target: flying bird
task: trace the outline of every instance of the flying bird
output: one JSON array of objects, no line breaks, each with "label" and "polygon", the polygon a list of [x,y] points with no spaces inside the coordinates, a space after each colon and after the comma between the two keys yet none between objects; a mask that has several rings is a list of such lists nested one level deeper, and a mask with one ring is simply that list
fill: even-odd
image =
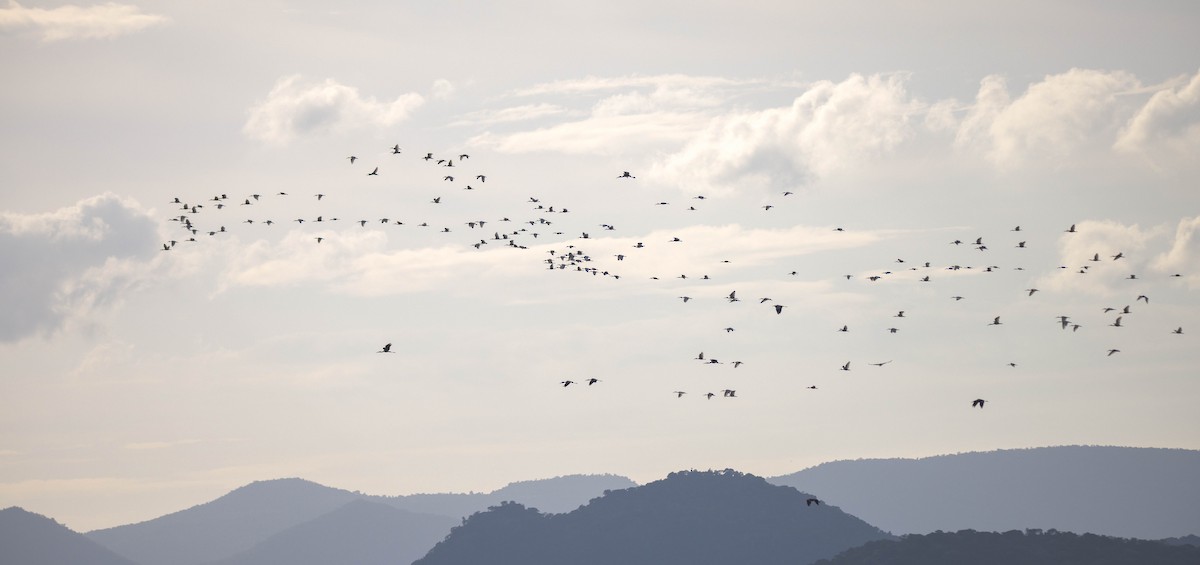
[{"label": "flying bird", "polygon": [[391,353],[392,351],[391,352],[392,343],[386,343],[381,350],[376,353]]},{"label": "flying bird", "polygon": [[972,403],[972,407],[976,407],[976,406],[982,409],[983,408],[986,401],[983,399],[975,399]]},{"label": "flying bird", "polygon": [[378,167],[375,167],[371,172],[366,175],[368,176],[377,176],[378,174]]}]

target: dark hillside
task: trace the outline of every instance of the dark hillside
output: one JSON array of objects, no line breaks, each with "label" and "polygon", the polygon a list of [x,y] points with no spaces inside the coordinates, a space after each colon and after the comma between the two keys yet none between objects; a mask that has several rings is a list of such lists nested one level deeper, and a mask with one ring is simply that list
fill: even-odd
[{"label": "dark hillside", "polygon": [[1200,549],[1192,546],[1173,546],[1153,541],[1117,538],[1087,534],[1035,530],[998,533],[965,530],[954,533],[936,532],[925,535],[905,535],[901,540],[873,542],[848,550],[832,559],[819,561],[816,565],[957,565],[967,563],[978,565],[1194,565],[1200,562]]},{"label": "dark hillside", "polygon": [[638,565],[754,563],[760,565],[805,563],[889,535],[835,508],[821,504],[805,504],[810,496],[790,488],[771,485],[761,478],[728,470],[717,472],[680,472],[643,486],[610,492],[571,513],[548,515],[519,504],[505,504],[471,516],[417,564],[422,565],[481,563],[534,565],[560,563],[583,565],[620,563]]}]

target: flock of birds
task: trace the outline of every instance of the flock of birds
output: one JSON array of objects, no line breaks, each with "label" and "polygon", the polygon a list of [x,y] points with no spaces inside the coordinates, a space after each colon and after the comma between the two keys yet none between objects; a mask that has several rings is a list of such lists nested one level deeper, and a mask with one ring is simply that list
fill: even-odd
[{"label": "flock of birds", "polygon": [[[529,195],[523,207],[506,216],[483,218],[461,218],[456,224],[432,225],[428,220],[410,221],[379,215],[343,219],[318,211],[334,198],[332,194],[292,195],[282,190],[269,195],[257,193],[235,196],[216,194],[193,200],[176,197],[170,202],[178,207],[169,221],[177,224],[180,237],[163,243],[162,250],[168,252],[203,239],[221,237],[233,231],[233,223],[271,227],[277,223],[325,227],[341,222],[359,227],[406,226],[447,234],[465,232],[469,234],[465,244],[481,251],[495,247],[528,250],[533,242],[554,246],[541,261],[549,272],[567,272],[621,280],[621,267],[641,250],[658,245],[686,245],[678,236],[662,242],[636,242],[629,251],[610,255],[592,255],[584,247],[597,239],[587,230],[569,232],[563,227],[565,214],[573,214],[568,207]],[[439,157],[428,151],[417,158],[436,173],[429,174],[429,181],[442,187],[427,200],[429,206],[443,205],[460,196],[469,197],[487,187],[488,175],[468,168],[471,156],[463,152]],[[1001,267],[992,264],[979,268],[956,264],[935,267],[931,262],[912,262],[896,258],[894,266],[862,277],[869,282],[878,282],[900,272],[975,269],[979,272],[997,272]],[[251,216],[251,212],[270,211],[272,199],[308,198],[317,211],[297,218]],[[745,298],[733,289],[720,297],[729,304],[748,302],[766,306],[776,315],[785,315],[788,306],[769,297]],[[346,157],[351,171],[375,179],[386,179],[389,165],[371,165],[369,170],[361,168],[357,154]],[[1083,258],[1076,272],[1087,275],[1094,264],[1125,260],[1122,250]],[[1116,314],[1109,326],[1123,329],[1123,319],[1135,311],[1128,306],[1102,308],[1105,314]],[[704,365],[728,365],[736,369],[744,364],[741,360],[725,362],[701,352],[693,359]],[[1077,332],[1084,326],[1069,315],[1057,315],[1056,320],[1063,331]],[[738,398],[735,387],[697,393],[701,398]],[[989,251],[983,237],[965,241],[958,239],[948,242],[956,247],[967,245],[979,252]],[[557,381],[564,389],[576,384],[590,387],[604,381],[592,377]],[[341,233],[330,228],[312,234],[313,245],[320,245]],[[398,144],[390,147],[386,158],[404,160],[407,156]],[[710,275],[692,276],[681,274],[669,278],[712,283]],[[624,170],[616,176],[617,182],[634,182],[638,177]],[[994,327],[1004,325],[1004,315],[996,315],[983,326]],[[606,233],[618,230],[613,223],[593,224]],[[698,194],[687,210],[695,210],[707,197]],[[976,397],[969,406],[982,409],[988,400]],[[836,364],[841,371],[852,371],[853,360]],[[386,343],[377,353],[394,354],[393,343]],[[900,332],[899,321],[885,328],[890,335]],[[1139,293],[1132,302],[1151,303],[1148,295]],[[1027,249],[1027,240],[1019,239],[1012,244],[1016,249]],[[916,279],[919,283],[931,283],[933,274],[925,274]],[[682,399],[692,391],[674,390],[669,394]],[[879,368],[892,363],[892,359],[865,364]],[[1024,288],[1019,291],[1032,298],[1040,289]],[[697,297],[683,295],[676,298],[690,305]],[[1075,224],[1061,230],[1067,234],[1080,233]],[[907,319],[906,310],[898,310],[893,319]],[[1183,335],[1182,325],[1163,333]],[[849,324],[843,324],[832,331],[850,332]],[[1117,355],[1122,350],[1109,347],[1105,356]],[[725,325],[721,330],[732,334],[737,328]],[[766,212],[776,208],[775,204],[760,205]],[[1011,231],[1021,237],[1023,228],[1016,226]],[[1127,280],[1140,280],[1136,274],[1127,274]],[[857,275],[837,275],[848,281]],[[965,298],[957,295],[948,297],[957,302]],[[664,280],[665,276],[650,276],[651,280]],[[669,202],[658,202],[654,206],[670,206]],[[781,191],[783,198],[793,194],[789,191]],[[831,230],[844,233],[844,228],[836,227]],[[805,388],[818,390],[814,383]],[[800,273],[793,271],[784,274],[794,276]]]}]

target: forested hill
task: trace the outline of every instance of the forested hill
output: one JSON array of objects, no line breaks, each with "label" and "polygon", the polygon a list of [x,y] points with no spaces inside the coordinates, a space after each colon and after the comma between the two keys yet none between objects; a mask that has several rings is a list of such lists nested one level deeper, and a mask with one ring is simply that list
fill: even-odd
[{"label": "forested hill", "polygon": [[665,479],[634,488],[612,491],[567,514],[546,514],[520,504],[506,503],[473,515],[414,565],[481,563],[604,565],[615,563],[630,565],[693,565],[741,563],[795,565],[830,556],[868,541],[889,538],[888,534],[832,506],[807,501],[813,497],[789,487],[773,486],[761,478],[729,470],[673,473]]}]

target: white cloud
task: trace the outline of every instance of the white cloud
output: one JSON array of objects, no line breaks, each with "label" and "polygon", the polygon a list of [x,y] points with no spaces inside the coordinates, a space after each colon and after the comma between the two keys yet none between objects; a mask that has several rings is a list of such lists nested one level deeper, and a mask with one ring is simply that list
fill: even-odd
[{"label": "white cloud", "polygon": [[591,76],[581,79],[561,80],[538,84],[516,92],[516,96],[529,96],[555,94],[587,94],[604,91],[652,88],[659,90],[686,90],[710,92],[720,88],[730,88],[761,84],[759,81],[743,81],[721,77],[683,75],[679,74],[612,77],[599,77]]},{"label": "white cloud", "polygon": [[140,31],[148,27],[165,23],[167,18],[159,15],[143,14],[138,7],[126,4],[108,3],[86,7],[67,5],[52,9],[26,8],[14,0],[9,0],[8,7],[0,9],[0,30],[12,30],[24,28],[35,28],[41,31],[43,41],[54,41],[78,39],[105,39]]},{"label": "white cloud", "polygon": [[[471,144],[490,146],[501,152],[512,153],[550,151],[578,154],[624,154],[645,153],[677,146],[702,130],[714,111],[739,93],[777,83],[674,74],[649,76],[597,77],[544,83],[515,92],[515,97],[552,96],[595,99],[588,111],[571,112],[547,103],[519,106],[505,116],[513,118],[544,117],[554,114],[563,114],[577,119],[533,130],[504,134],[487,132],[472,139]],[[493,123],[516,120],[493,119]]]},{"label": "white cloud", "polygon": [[713,119],[705,131],[650,172],[652,178],[702,192],[724,192],[735,186],[793,186],[805,183],[813,177],[827,175],[889,151],[913,135],[912,120],[922,110],[921,105],[907,95],[902,75],[864,77],[854,75],[839,83],[825,81],[814,84],[788,107],[733,114]]},{"label": "white cloud", "polygon": [[504,108],[497,110],[483,110],[464,114],[450,124],[455,126],[480,124],[485,125],[532,120],[562,114],[567,112],[566,108],[556,105],[545,103],[530,104]]},{"label": "white cloud", "polygon": [[[504,256],[459,245],[410,249],[388,249],[388,236],[381,230],[325,233],[290,232],[277,243],[261,241],[246,246],[232,259],[224,277],[223,286],[278,286],[319,285],[336,292],[362,296],[377,296],[425,291],[436,288],[458,277],[478,275],[481,270],[503,269],[505,264],[514,261],[511,255]],[[321,234],[327,238],[319,243],[313,239]]]},{"label": "white cloud", "polygon": [[500,153],[521,153],[541,151],[552,151],[575,154],[605,154],[610,155],[644,151],[663,143],[681,144],[703,126],[707,118],[693,113],[657,112],[644,114],[596,115],[583,120],[565,123],[543,128],[504,135],[485,133],[471,139],[468,144],[489,146]]},{"label": "white cloud", "polygon": [[1086,147],[1106,147],[1128,110],[1128,104],[1118,98],[1140,87],[1139,82],[1132,74],[1122,71],[1103,71],[1084,69],[1073,69],[1065,73],[1047,76],[1043,81],[1032,84],[1018,99],[1011,99],[1004,79],[996,74],[983,78],[974,106],[959,126],[955,142],[961,147],[977,149],[999,167],[1012,167],[1033,160],[1055,163],[1076,154]]},{"label": "white cloud", "polygon": [[1200,149],[1200,73],[1196,73],[1184,86],[1177,89],[1165,88],[1156,92],[1128,123],[1114,144],[1114,148],[1120,151],[1143,155],[1153,163],[1159,164],[1164,159],[1170,159],[1172,164],[1180,162],[1191,163]]},{"label": "white cloud", "polygon": [[273,143],[286,143],[297,137],[312,134],[321,134],[362,128],[391,126],[407,119],[413,111],[424,103],[424,98],[416,93],[403,94],[390,102],[381,102],[373,98],[361,96],[356,88],[341,84],[331,78],[315,83],[304,80],[299,74],[279,79],[264,101],[252,108],[243,132],[250,137]]},{"label": "white cloud", "polygon": [[85,315],[96,307],[117,301],[131,286],[144,277],[160,247],[155,221],[134,202],[123,200],[111,194],[104,194],[47,214],[24,214],[0,213],[0,264],[6,266],[0,272],[0,307],[6,314],[0,321],[0,341],[9,341],[58,329],[69,320]]}]

